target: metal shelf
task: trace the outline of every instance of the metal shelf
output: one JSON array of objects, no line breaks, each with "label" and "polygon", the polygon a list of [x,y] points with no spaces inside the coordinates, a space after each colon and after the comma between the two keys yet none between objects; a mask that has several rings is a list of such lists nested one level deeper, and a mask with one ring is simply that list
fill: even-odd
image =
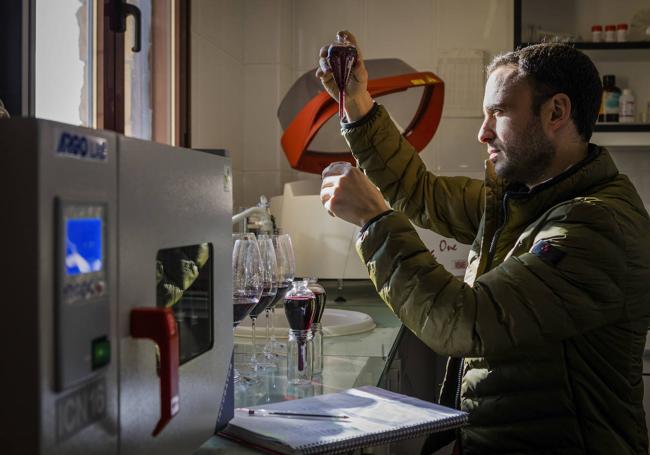
[{"label": "metal shelf", "polygon": [[[643,62],[647,63],[650,59],[650,42],[620,42],[604,43],[582,42],[572,42],[566,43],[574,46],[589,55],[595,60],[602,62],[606,61],[615,62]],[[528,45],[538,43],[520,43],[518,47],[524,47]]]},{"label": "metal shelf", "polygon": [[594,130],[596,132],[650,132],[650,123],[597,123]]},{"label": "metal shelf", "polygon": [[[618,50],[637,50],[650,49],[650,41],[636,41],[632,42],[568,42],[566,43],[574,46],[579,49],[586,50],[601,50],[605,51]],[[523,47],[526,46],[540,43],[520,43],[519,45]]]},{"label": "metal shelf", "polygon": [[613,130],[611,131],[599,131],[597,127],[592,136],[590,142],[603,146],[612,147],[641,147],[645,150],[650,147],[650,130],[638,131]]}]

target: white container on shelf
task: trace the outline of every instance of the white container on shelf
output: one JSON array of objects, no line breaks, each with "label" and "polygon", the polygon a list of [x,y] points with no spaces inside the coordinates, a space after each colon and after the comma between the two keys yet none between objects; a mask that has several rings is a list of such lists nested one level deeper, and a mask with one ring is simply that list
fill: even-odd
[{"label": "white container on shelf", "polygon": [[635,98],[630,88],[624,89],[622,94],[619,98],[619,123],[634,123],[636,120],[636,115]]}]

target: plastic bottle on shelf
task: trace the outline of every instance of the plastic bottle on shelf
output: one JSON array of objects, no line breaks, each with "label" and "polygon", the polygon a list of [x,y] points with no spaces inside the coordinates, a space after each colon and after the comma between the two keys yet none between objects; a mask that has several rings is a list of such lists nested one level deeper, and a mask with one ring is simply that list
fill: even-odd
[{"label": "plastic bottle on shelf", "polygon": [[619,122],[619,100],[621,93],[620,88],[616,87],[615,75],[603,75],[602,111],[599,115],[598,120],[602,122]]},{"label": "plastic bottle on shelf", "polygon": [[617,24],[616,31],[616,41],[619,42],[627,42],[628,26],[626,23],[619,23],[621,24]]},{"label": "plastic bottle on shelf", "polygon": [[605,26],[605,42],[615,42],[616,40],[616,25],[612,24],[609,24]]},{"label": "plastic bottle on shelf", "polygon": [[622,94],[619,99],[619,121],[622,123],[631,123],[635,122],[636,113],[635,102],[635,98],[630,89],[627,88],[623,90]]},{"label": "plastic bottle on shelf", "polygon": [[602,42],[603,36],[602,38],[603,33],[603,29],[602,25],[594,25],[591,27],[592,35],[592,42]]}]

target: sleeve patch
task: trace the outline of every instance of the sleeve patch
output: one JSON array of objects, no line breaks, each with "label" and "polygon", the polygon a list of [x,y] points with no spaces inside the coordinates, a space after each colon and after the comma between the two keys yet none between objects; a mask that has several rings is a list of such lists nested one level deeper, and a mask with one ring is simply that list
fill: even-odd
[{"label": "sleeve patch", "polygon": [[548,241],[544,240],[538,240],[533,246],[530,251],[533,254],[537,256],[545,262],[551,265],[555,266],[562,260],[566,253],[551,245]]}]

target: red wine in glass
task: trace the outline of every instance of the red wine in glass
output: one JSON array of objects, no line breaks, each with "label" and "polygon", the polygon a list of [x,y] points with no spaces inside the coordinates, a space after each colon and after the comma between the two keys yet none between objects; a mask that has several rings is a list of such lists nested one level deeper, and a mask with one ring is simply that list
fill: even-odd
[{"label": "red wine in glass", "polygon": [[253,318],[257,318],[261,312],[271,305],[274,300],[276,296],[276,292],[269,292],[269,288],[265,288],[258,302],[253,308],[250,312],[250,316]]},{"label": "red wine in glass", "polygon": [[233,308],[234,322],[233,326],[235,327],[250,313],[254,306],[258,303],[258,299],[254,296],[239,295],[241,296],[233,296]]},{"label": "red wine in glass", "polygon": [[291,282],[283,282],[278,284],[277,292],[273,300],[271,305],[268,307],[272,307],[274,306],[283,300],[287,293],[291,288]]},{"label": "red wine in glass", "polygon": [[343,120],[344,114],[345,88],[357,58],[357,50],[355,46],[345,40],[344,42],[330,45],[328,51],[327,60],[330,67],[339,92],[339,118]]}]

